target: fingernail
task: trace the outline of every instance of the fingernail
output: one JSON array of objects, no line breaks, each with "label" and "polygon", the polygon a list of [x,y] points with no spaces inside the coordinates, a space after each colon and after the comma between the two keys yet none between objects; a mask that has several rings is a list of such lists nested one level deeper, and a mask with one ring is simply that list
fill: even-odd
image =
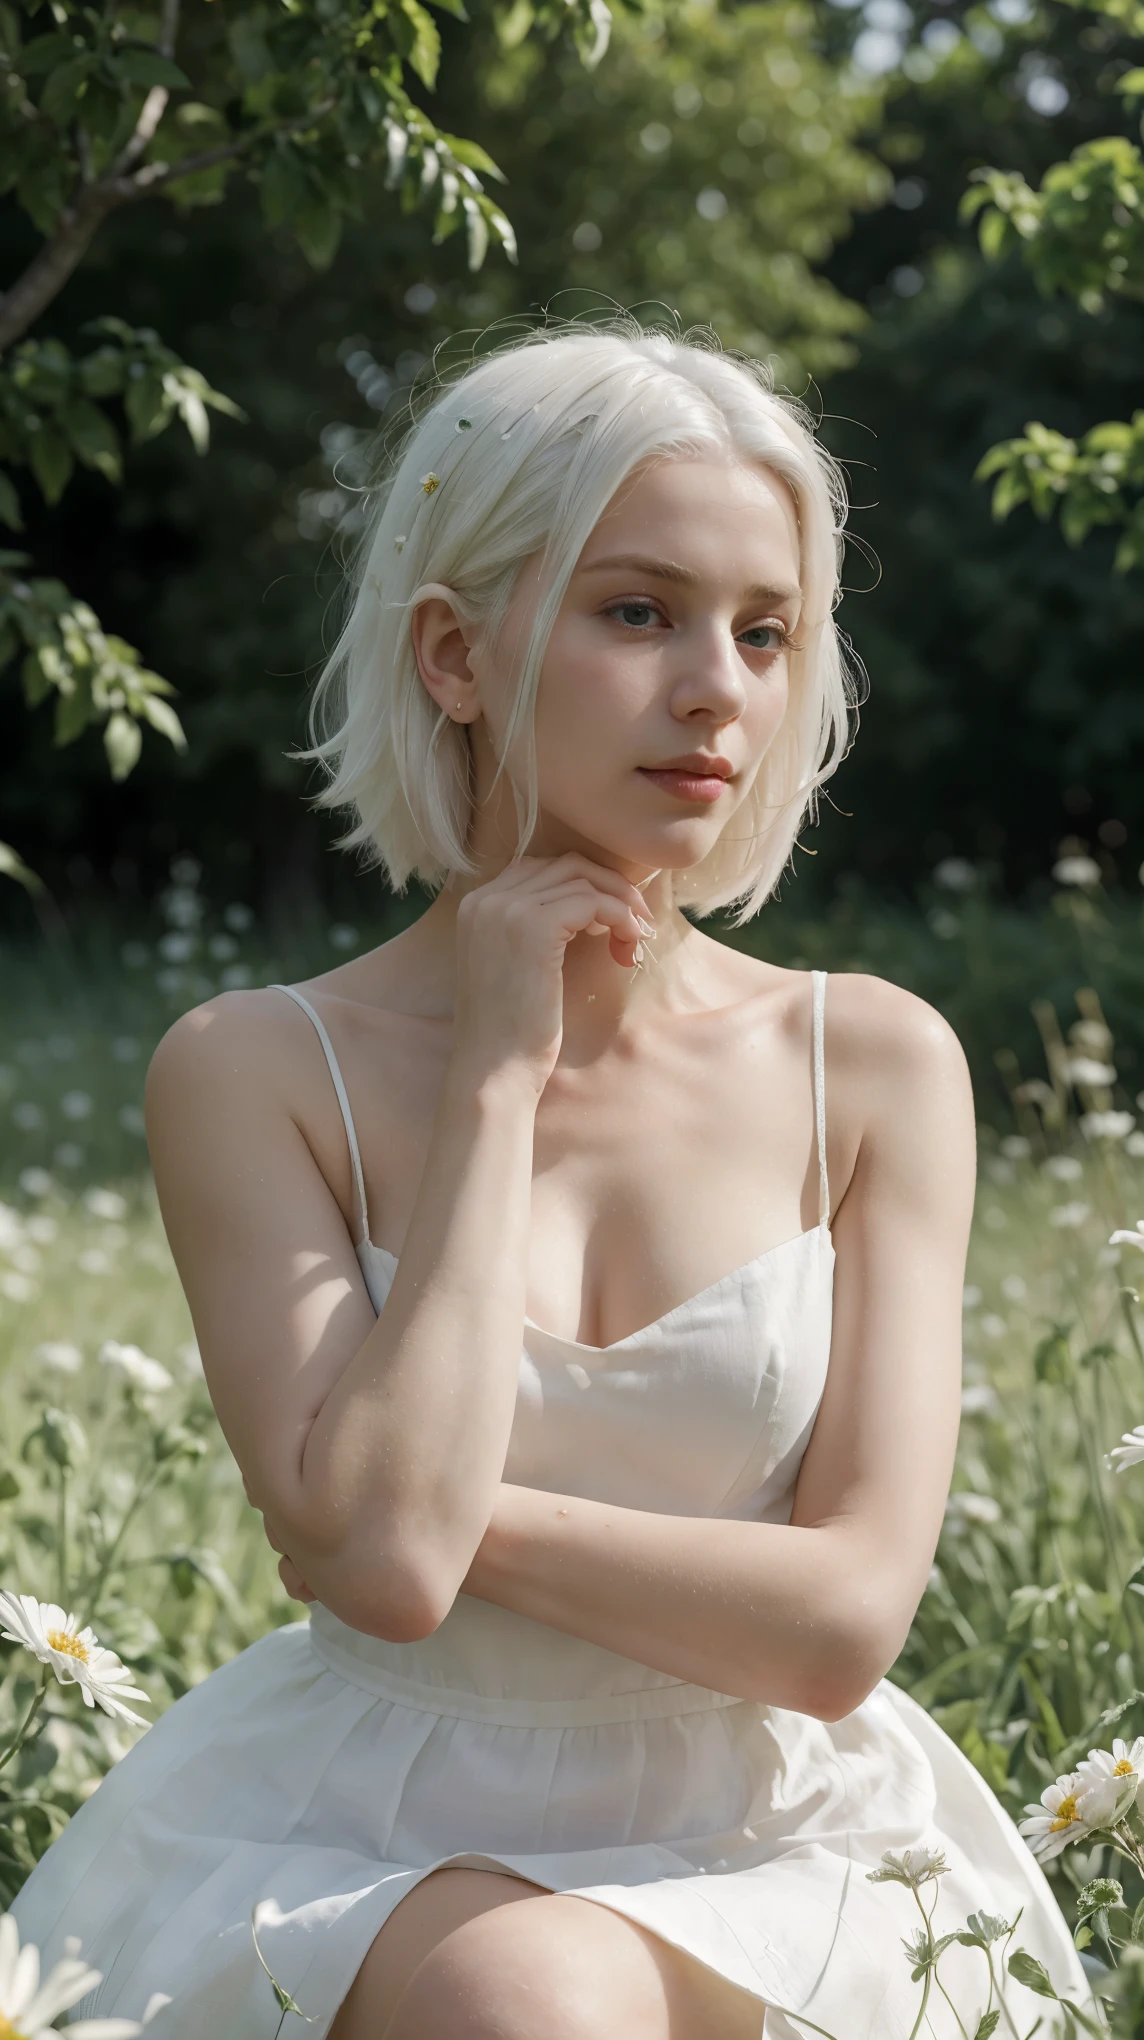
[{"label": "fingernail", "polygon": [[644,959],[644,948],[642,942],[636,945],[634,953],[634,962],[639,965]]},{"label": "fingernail", "polygon": [[656,932],[655,925],[647,920],[643,917],[638,915],[635,917],[642,934],[649,939],[653,937]]}]

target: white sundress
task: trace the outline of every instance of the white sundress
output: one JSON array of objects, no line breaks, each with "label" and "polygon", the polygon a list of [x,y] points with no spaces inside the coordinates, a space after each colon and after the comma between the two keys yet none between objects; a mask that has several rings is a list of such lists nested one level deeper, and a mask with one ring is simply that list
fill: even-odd
[{"label": "white sundress", "polygon": [[[953,1869],[940,1883],[935,1931],[962,1926],[969,1911],[1024,1912],[1016,1940],[1044,1962],[1059,1990],[1090,2003],[1086,1977],[1046,1878],[984,1780],[919,1705],[886,1679],[847,1718],[832,1723],[692,1684],[463,1593],[437,1630],[422,1640],[394,1644],[352,1630],[325,1609],[266,1635],[170,1707],[106,1777],[40,1862],[13,1906],[21,1933],[54,1962],[71,1934],[104,1978],[75,2015],[141,2017],[156,1993],[168,1999],[148,2025],[148,2040],[267,2040],[305,2030],[322,2040],[381,1924],[422,1877],[443,1864],[502,1870],[623,1913],[756,1998],[765,2040],[801,2040],[816,2027],[842,2040],[909,2040],[920,1996],[901,1944],[921,1923],[909,1891],[866,1879],[884,1851],[940,1845]],[[760,1254],[648,1326],[600,1349],[526,1325],[505,1480],[654,1512],[784,1523],[823,1391],[830,1345],[833,1259],[826,1171],[822,972],[813,973],[814,1089],[820,1176],[819,1226]],[[322,1042],[346,1125],[362,1219],[357,1254],[376,1311],[383,1309],[396,1259],[370,1240],[360,1156],[344,1083],[324,1024],[300,992],[281,986],[310,1016]],[[982,1955],[953,1946],[942,1969],[970,2034],[987,1998]],[[282,2011],[252,1943],[254,1907],[262,1955],[312,2026]],[[1014,1983],[1011,1997],[1022,2032],[1053,2007]],[[935,1990],[926,2029],[940,2040],[957,2040],[953,2015]]]}]

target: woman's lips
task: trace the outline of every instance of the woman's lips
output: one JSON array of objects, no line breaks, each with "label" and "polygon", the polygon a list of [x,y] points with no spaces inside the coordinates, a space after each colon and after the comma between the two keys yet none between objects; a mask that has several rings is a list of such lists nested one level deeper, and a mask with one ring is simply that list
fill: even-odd
[{"label": "woman's lips", "polygon": [[637,768],[641,775],[675,798],[694,804],[710,804],[718,799],[728,784],[727,777],[718,773],[701,773],[685,768]]}]

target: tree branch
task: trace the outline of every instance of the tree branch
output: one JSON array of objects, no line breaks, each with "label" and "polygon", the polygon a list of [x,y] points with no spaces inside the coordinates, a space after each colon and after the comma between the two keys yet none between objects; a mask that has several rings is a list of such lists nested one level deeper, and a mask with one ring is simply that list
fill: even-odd
[{"label": "tree branch", "polygon": [[[169,88],[155,85],[147,94],[133,133],[108,174],[112,179],[121,176],[136,164],[152,140],[168,104]],[[173,61],[179,22],[180,0],[163,0],[160,29],[156,47],[160,55]]]},{"label": "tree branch", "polygon": [[157,162],[143,166],[133,177],[119,180],[115,187],[120,196],[118,202],[130,202],[152,194],[181,179],[215,167],[244,153],[259,138],[254,132],[233,141],[171,163]]},{"label": "tree branch", "polygon": [[64,209],[55,236],[41,247],[18,280],[0,300],[0,353],[18,339],[56,296],[79,263],[106,216],[122,200],[97,185],[82,187],[74,203]]},{"label": "tree branch", "polygon": [[[67,282],[105,218],[120,206],[147,197],[178,181],[237,158],[265,136],[254,130],[227,143],[171,163],[157,162],[144,165],[129,176],[110,173],[97,183],[82,185],[71,204],[62,212],[56,233],[40,249],[16,283],[0,300],[0,352],[18,340]],[[274,131],[278,136],[304,131],[325,117],[337,103],[333,94],[317,107],[291,119]],[[177,0],[167,0],[168,6],[177,6]],[[144,105],[144,115],[155,91]]]}]

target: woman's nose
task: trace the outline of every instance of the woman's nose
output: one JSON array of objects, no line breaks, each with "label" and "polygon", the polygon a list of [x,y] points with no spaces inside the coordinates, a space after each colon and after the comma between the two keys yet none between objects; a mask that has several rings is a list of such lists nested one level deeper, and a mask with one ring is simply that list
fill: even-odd
[{"label": "woman's nose", "polygon": [[672,712],[682,719],[704,715],[719,721],[732,721],[741,714],[746,702],[745,674],[737,642],[729,631],[714,627],[680,648],[681,655],[672,698]]}]

